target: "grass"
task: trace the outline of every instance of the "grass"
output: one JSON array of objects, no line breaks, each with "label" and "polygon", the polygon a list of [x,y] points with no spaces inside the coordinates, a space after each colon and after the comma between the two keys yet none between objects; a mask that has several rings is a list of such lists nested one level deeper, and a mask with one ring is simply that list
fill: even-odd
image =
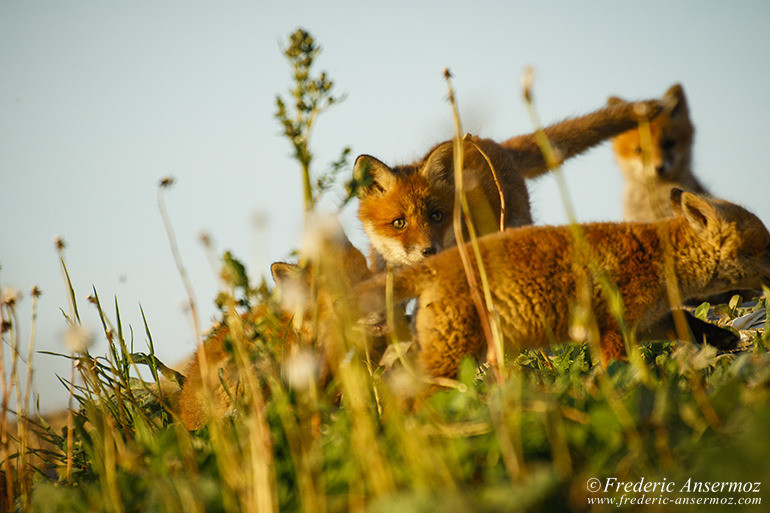
[{"label": "grass", "polygon": [[[623,494],[589,494],[585,488],[588,478],[625,480],[762,482],[769,475],[765,462],[770,449],[764,434],[770,426],[770,360],[765,339],[757,332],[748,351],[716,356],[711,348],[660,342],[641,347],[643,362],[649,371],[644,379],[632,364],[614,363],[605,371],[593,365],[588,344],[570,344],[554,347],[548,356],[533,351],[510,356],[503,362],[508,378],[501,383],[470,360],[463,363],[456,386],[433,394],[417,412],[405,398],[412,391],[395,369],[369,373],[360,354],[349,358],[329,383],[315,390],[294,388],[285,381],[280,340],[259,340],[250,356],[253,367],[244,368],[259,380],[259,396],[236,399],[233,413],[191,433],[175,421],[174,386],[157,373],[146,383],[129,376],[138,361],[159,369],[151,354],[129,354],[122,339],[112,336],[109,357],[74,356],[83,384],[76,386],[71,476],[67,477],[67,435],[32,423],[27,427],[51,442],[35,467],[12,469],[15,507],[23,509],[22,483],[29,487],[28,506],[31,511],[346,511],[368,509],[372,511],[448,511],[587,510],[589,497],[619,497]],[[713,423],[693,389],[692,382],[699,382],[718,422]],[[763,299],[755,308],[768,308]]]},{"label": "grass", "polygon": [[[329,324],[323,294],[339,280],[333,263],[311,255],[306,258],[316,273],[302,320],[291,320],[324,335],[324,345],[313,344],[313,337],[286,335],[287,320],[276,291],[265,284],[251,284],[238,260],[228,253],[221,262],[227,287],[217,297],[227,359],[223,371],[236,370],[234,379],[218,369],[208,369],[209,393],[219,386],[232,406],[226,415],[212,418],[200,430],[188,431],[179,420],[179,392],[184,379],[157,359],[149,329],[144,325],[146,352],[136,352],[123,334],[134,333],[121,323],[119,303],[104,305],[95,289],[85,305],[78,303],[60,244],[61,265],[70,300],[64,322],[77,330],[81,308],[97,308],[109,349],[105,356],[90,355],[87,345],[71,348],[72,376],[61,381],[72,393],[73,406],[68,419],[56,426],[27,410],[29,383],[22,385],[16,357],[2,374],[0,511],[230,512],[241,511],[407,511],[612,511],[618,508],[596,501],[644,496],[609,483],[676,483],[673,492],[646,494],[649,499],[747,498],[767,500],[770,415],[770,332],[765,327],[743,331],[743,351],[718,355],[712,347],[661,340],[639,347],[631,363],[613,362],[606,370],[598,366],[591,343],[555,345],[548,351],[509,352],[490,367],[465,359],[456,380],[445,380],[440,390],[428,396],[400,357],[393,364],[378,365],[372,336],[362,332],[344,311]],[[764,297],[750,304],[705,305],[696,310],[697,316],[718,318],[720,323],[770,308]],[[4,295],[2,305],[2,347],[25,355],[17,329],[16,296]],[[692,492],[697,483],[760,483],[759,493]],[[292,143],[305,158],[301,165],[308,206],[316,202],[318,190],[310,190],[310,150],[294,128]],[[317,366],[331,358],[329,379],[297,378],[304,362]],[[18,413],[8,410],[12,393],[22,406]],[[602,491],[589,489],[592,478],[601,480]],[[29,343],[27,364],[32,364],[34,334]],[[647,509],[667,511],[672,507],[652,503]],[[15,427],[6,421],[14,413],[19,421]]]}]

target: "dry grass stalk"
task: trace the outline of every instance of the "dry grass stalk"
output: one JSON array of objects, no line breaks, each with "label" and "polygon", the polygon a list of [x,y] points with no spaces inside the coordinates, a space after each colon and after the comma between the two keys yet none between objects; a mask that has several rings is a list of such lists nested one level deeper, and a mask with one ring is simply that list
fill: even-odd
[{"label": "dry grass stalk", "polygon": [[[453,228],[459,252],[468,281],[471,294],[488,344],[487,359],[499,383],[505,382],[504,371],[501,365],[503,360],[503,345],[501,328],[492,302],[490,288],[478,245],[478,240],[472,220],[470,211],[464,191],[463,177],[464,145],[460,118],[451,81],[451,74],[447,68],[444,74],[449,93],[449,101],[452,107],[455,128],[454,149],[454,166],[455,198],[453,214]],[[465,243],[465,239],[463,231],[463,216],[465,221],[474,254],[481,283],[481,293]]]}]

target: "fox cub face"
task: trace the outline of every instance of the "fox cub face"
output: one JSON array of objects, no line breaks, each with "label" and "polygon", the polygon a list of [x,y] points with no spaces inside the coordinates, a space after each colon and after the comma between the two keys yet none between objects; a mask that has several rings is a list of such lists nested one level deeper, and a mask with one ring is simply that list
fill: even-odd
[{"label": "fox cub face", "polygon": [[367,176],[371,182],[359,193],[359,217],[375,251],[387,263],[398,266],[417,263],[453,244],[452,211],[454,196],[453,177],[448,175],[447,170],[451,170],[452,143],[443,143],[432,150],[427,157],[418,163],[391,168],[370,155],[360,155],[356,161],[354,171],[355,176]]},{"label": "fox cub face", "polygon": [[[664,98],[668,104],[668,108],[650,122],[651,140],[650,151],[651,167],[656,175],[648,177],[644,175],[643,157],[643,146],[638,129],[631,130],[613,138],[612,144],[618,164],[628,179],[641,180],[657,178],[676,182],[683,174],[690,172],[691,155],[694,127],[691,122],[685,94],[681,85],[676,84],[665,93]],[[608,99],[608,105],[623,103],[621,99],[615,97]]]},{"label": "fox cub face", "polygon": [[692,229],[699,235],[700,243],[705,246],[713,245],[708,250],[716,255],[716,264],[707,288],[716,291],[725,291],[748,287],[759,289],[763,286],[770,286],[770,234],[762,222],[755,216],[740,206],[721,200],[709,199],[673,188],[671,194],[673,208],[675,215],[684,215]]}]

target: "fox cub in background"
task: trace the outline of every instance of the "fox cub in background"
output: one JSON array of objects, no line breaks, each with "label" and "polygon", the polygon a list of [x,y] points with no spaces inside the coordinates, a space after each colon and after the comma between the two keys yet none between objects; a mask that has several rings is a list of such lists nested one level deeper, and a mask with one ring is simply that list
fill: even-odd
[{"label": "fox cub in background", "polygon": [[[701,194],[707,194],[706,190],[693,174],[691,166],[694,127],[690,119],[688,105],[682,85],[674,84],[663,96],[670,104],[650,124],[651,139],[650,156],[650,166],[647,171],[643,164],[643,149],[638,129],[632,129],[613,138],[612,145],[617,161],[625,180],[623,199],[624,209],[624,219],[630,221],[652,221],[673,215],[673,211],[669,200],[670,190],[675,187]],[[626,101],[612,96],[608,101],[608,105],[624,105]]]},{"label": "fox cub in background", "polygon": [[[297,355],[302,346],[311,350],[316,359],[317,380],[325,383],[344,354],[338,335],[342,322],[337,315],[335,306],[352,286],[371,276],[364,255],[351,244],[340,227],[338,232],[326,240],[321,241],[322,247],[317,258],[313,258],[308,266],[278,262],[271,265],[271,272],[281,296],[281,306],[269,301],[258,305],[230,322],[234,325],[223,324],[213,330],[193,357],[185,374],[186,378],[179,397],[179,417],[189,430],[201,429],[209,419],[218,419],[232,408],[234,396],[244,389],[243,372],[254,372],[251,367],[243,368],[236,363],[232,349],[234,333],[240,332],[246,354],[251,358],[258,344],[275,343],[282,363]],[[204,374],[198,357],[205,358],[210,393],[207,400],[204,384]],[[258,359],[252,365],[255,370],[266,364]]]},{"label": "fox cub in background", "polygon": [[[618,288],[623,300],[625,323],[633,330],[646,330],[670,310],[663,276],[664,256],[660,236],[663,227],[669,235],[671,256],[683,298],[770,283],[770,234],[758,218],[737,205],[672,189],[670,203],[675,216],[655,223],[596,223],[581,225],[593,257],[601,270]],[[585,261],[576,249],[570,227],[530,226],[488,235],[479,239],[481,254],[505,340],[517,348],[531,348],[569,340],[570,310],[576,303],[575,263]],[[469,355],[479,357],[485,355],[486,343],[456,246],[416,264],[396,269],[393,278],[393,299],[400,302],[417,296],[416,328],[420,362],[425,372],[433,376],[455,376],[461,358]],[[618,325],[596,280],[590,282],[591,303],[600,332],[601,360],[605,365],[612,359],[625,357],[625,348]],[[363,312],[383,309],[386,277],[383,273],[357,286],[354,291]]]},{"label": "fox cub in background", "polygon": [[[421,159],[411,164],[392,167],[369,155],[358,156],[354,168],[354,177],[370,177],[371,183],[359,192],[359,218],[371,243],[373,266],[381,270],[388,264],[396,266],[415,263],[456,244],[452,227],[452,215],[454,199],[453,140],[437,144]],[[501,201],[493,170],[499,182],[505,206],[505,217],[502,224],[507,227],[532,224],[529,197],[524,178],[536,178],[549,170],[533,133],[511,138],[499,144],[491,140],[474,137],[464,139],[463,185],[471,208],[473,222],[480,235],[500,230]],[[571,158],[611,137],[635,127],[639,120],[639,104],[620,101],[584,116],[569,119],[547,127],[544,131],[563,159]],[[648,117],[655,117],[665,107],[665,101],[651,100],[641,104]]]},{"label": "fox cub in background", "polygon": [[[232,397],[237,393],[240,377],[240,370],[234,359],[233,351],[226,348],[228,339],[232,336],[231,328],[226,324],[221,324],[209,333],[200,349],[193,356],[185,372],[185,380],[180,392],[178,410],[179,417],[187,429],[194,430],[202,428],[208,420],[221,418],[232,406]],[[258,339],[267,340],[272,339],[285,340],[287,348],[296,346],[298,337],[291,325],[291,313],[277,310],[274,306],[266,303],[247,312],[240,318],[239,323],[244,333],[246,351],[251,354]],[[204,374],[198,357],[205,358],[211,393],[209,401],[205,398]],[[258,325],[260,329],[254,329]]]}]

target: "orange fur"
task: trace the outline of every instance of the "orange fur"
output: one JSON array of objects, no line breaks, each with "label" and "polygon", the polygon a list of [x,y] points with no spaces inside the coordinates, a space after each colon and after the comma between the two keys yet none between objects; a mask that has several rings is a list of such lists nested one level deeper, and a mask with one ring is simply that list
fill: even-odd
[{"label": "orange fur", "polygon": [[[612,145],[617,161],[625,180],[623,200],[624,206],[624,219],[631,221],[651,221],[673,215],[669,199],[670,190],[674,187],[702,194],[708,193],[694,175],[691,168],[694,127],[690,119],[688,105],[682,85],[676,84],[665,93],[664,98],[669,100],[670,105],[650,123],[651,142],[649,150],[650,165],[646,170],[643,164],[643,147],[638,127],[613,138]],[[618,98],[609,98],[608,105],[626,103]]]},{"label": "orange fur", "polygon": [[[759,287],[761,282],[770,283],[770,235],[760,220],[741,207],[720,200],[710,200],[678,189],[671,192],[671,200],[676,216],[656,223],[597,223],[581,225],[595,262],[617,287],[623,299],[625,323],[633,329],[647,329],[669,311],[663,268],[664,256],[660,236],[662,227],[668,232],[673,263],[683,298],[743,287]],[[506,341],[515,347],[532,348],[570,340],[570,318],[576,300],[576,262],[581,262],[569,227],[530,226],[481,237],[479,243],[494,302]],[[426,372],[434,376],[452,376],[464,355],[483,356],[487,347],[457,248],[452,248],[412,266],[401,267],[394,273],[394,299],[402,301],[417,296],[416,329],[420,360]],[[601,336],[602,363],[626,356],[618,324],[608,308],[601,286],[593,278],[590,284],[591,303]],[[384,275],[379,275],[353,289],[361,307],[366,312],[383,308]]]},{"label": "orange fur", "polygon": [[[235,325],[224,324],[215,328],[206,338],[202,346],[194,355],[186,372],[186,379],[179,398],[179,416],[188,429],[201,429],[209,418],[219,418],[232,408],[232,396],[240,390],[243,367],[236,364],[232,349],[233,337],[237,336],[248,355],[253,355],[257,344],[281,343],[279,347],[274,347],[281,362],[288,360],[304,346],[311,346],[318,359],[318,380],[325,383],[342,357],[338,337],[341,323],[336,313],[335,304],[353,285],[371,276],[364,255],[340,232],[330,239],[323,237],[319,253],[311,258],[312,264],[305,267],[279,262],[272,264],[271,271],[282,297],[281,306],[268,302],[258,305],[231,322]],[[206,358],[210,394],[207,400],[204,385],[204,379],[199,360],[201,356]],[[257,361],[245,370],[258,373],[263,362]]]},{"label": "orange fur", "polygon": [[[391,168],[372,156],[362,155],[356,160],[354,176],[361,178],[368,177],[372,182],[360,192],[359,218],[372,244],[372,259],[377,269],[384,269],[384,264],[401,265],[415,263],[456,244],[451,224],[454,200],[453,141],[437,144],[418,162]],[[500,196],[501,189],[505,207],[504,226],[509,227],[531,224],[530,204],[525,178],[536,178],[549,170],[533,134],[526,134],[498,143],[488,139],[468,137],[464,140],[463,185],[469,200],[474,224],[481,235],[499,230],[502,206]],[[571,118],[546,128],[545,132],[563,159],[571,158],[609,138],[638,125],[638,104],[621,102],[581,117]],[[642,104],[650,117],[654,117],[666,104],[661,101],[647,101]],[[499,190],[493,175],[493,169],[500,184]]]},{"label": "orange fur", "polygon": [[[227,349],[227,341],[231,336],[231,328],[226,324],[221,324],[208,335],[202,347],[195,353],[185,373],[186,378],[179,397],[179,416],[186,427],[191,430],[200,429],[209,418],[220,418],[233,406],[229,394],[236,394],[239,382],[238,367],[235,363],[232,349]],[[247,353],[251,353],[259,340],[284,340],[285,347],[295,347],[298,339],[296,332],[291,328],[291,314],[279,310],[273,305],[266,303],[256,307],[241,316],[240,323],[244,331],[244,345]],[[207,401],[204,396],[203,386],[204,382],[199,359],[201,349],[205,356],[211,393],[211,399]],[[220,370],[228,391],[219,381]]]}]

